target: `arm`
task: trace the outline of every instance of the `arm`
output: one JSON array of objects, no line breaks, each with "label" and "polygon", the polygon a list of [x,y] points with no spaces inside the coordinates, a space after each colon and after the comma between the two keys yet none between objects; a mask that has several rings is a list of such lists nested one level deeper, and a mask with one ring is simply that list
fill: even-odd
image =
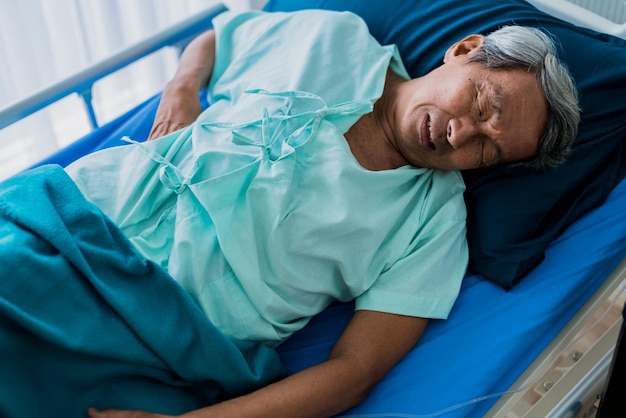
[{"label": "arm", "polygon": [[188,414],[188,418],[233,416],[250,417],[323,417],[336,414],[360,403],[374,386],[415,344],[422,334],[427,322],[426,319],[401,316],[371,311],[357,311],[325,362],[296,374],[248,395]]},{"label": "arm", "polygon": [[[238,417],[324,417],[336,414],[360,403],[374,386],[415,344],[421,336],[427,324],[427,319],[410,317],[371,311],[357,311],[343,333],[325,362],[295,374],[250,394],[186,414],[185,418]],[[141,415],[103,415],[91,414],[92,418],[143,416]]]},{"label": "arm", "polygon": [[200,101],[198,96],[201,89],[207,86],[213,69],[215,54],[215,34],[212,29],[195,38],[185,49],[181,56],[178,68],[173,78],[165,86],[148,140],[155,139],[191,124],[202,111]]}]

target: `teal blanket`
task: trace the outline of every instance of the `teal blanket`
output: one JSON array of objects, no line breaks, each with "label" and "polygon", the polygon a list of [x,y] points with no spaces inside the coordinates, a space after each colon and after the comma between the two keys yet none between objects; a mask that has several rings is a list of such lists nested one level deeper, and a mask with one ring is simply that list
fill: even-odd
[{"label": "teal blanket", "polygon": [[284,376],[285,370],[274,351],[261,345],[227,339],[208,320],[175,281],[161,268],[139,256],[117,228],[98,208],[86,201],[65,172],[59,166],[46,166],[25,173],[0,183],[0,374],[0,416],[6,418],[22,418],[50,416],[85,417],[87,407],[140,409],[169,414],[178,414],[247,392]]}]

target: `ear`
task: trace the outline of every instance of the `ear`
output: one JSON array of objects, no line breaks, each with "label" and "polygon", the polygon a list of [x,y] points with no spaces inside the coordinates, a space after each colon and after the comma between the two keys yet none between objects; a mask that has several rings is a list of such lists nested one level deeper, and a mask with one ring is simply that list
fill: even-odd
[{"label": "ear", "polygon": [[468,36],[462,40],[457,42],[450,47],[449,47],[444,56],[444,63],[457,58],[467,58],[473,54],[484,42],[484,37],[479,34],[473,34]]}]

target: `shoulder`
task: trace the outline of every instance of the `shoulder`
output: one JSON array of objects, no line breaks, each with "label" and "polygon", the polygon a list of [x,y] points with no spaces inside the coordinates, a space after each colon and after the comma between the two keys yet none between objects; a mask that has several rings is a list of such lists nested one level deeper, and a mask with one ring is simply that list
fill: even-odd
[{"label": "shoulder", "polygon": [[448,199],[462,197],[465,190],[465,184],[461,173],[457,171],[433,170],[426,170],[425,175],[428,176],[428,180],[430,184],[430,191],[433,196],[447,200]]},{"label": "shoulder", "polygon": [[464,199],[465,184],[460,173],[456,171],[427,170],[424,175],[428,176],[428,184],[424,198],[422,209],[422,215],[427,219],[435,219],[439,222],[443,220],[465,222],[466,216],[466,207]]},{"label": "shoulder", "polygon": [[295,31],[312,31],[321,35],[342,30],[348,37],[364,33],[370,34],[366,24],[358,15],[351,12],[346,12],[312,9],[291,12],[273,12],[257,11],[235,12],[228,11],[217,16],[213,21],[214,26],[217,30],[232,29],[236,27],[246,27],[251,30],[267,33],[284,30]]},{"label": "shoulder", "polygon": [[237,21],[241,22],[253,19],[273,21],[277,22],[294,20],[299,21],[305,20],[306,21],[321,22],[325,24],[331,24],[336,22],[344,24],[366,25],[363,19],[355,13],[347,11],[336,11],[320,9],[306,9],[302,10],[285,12],[270,12],[258,10],[252,10],[240,12],[232,11],[225,11],[214,18],[214,22]]}]

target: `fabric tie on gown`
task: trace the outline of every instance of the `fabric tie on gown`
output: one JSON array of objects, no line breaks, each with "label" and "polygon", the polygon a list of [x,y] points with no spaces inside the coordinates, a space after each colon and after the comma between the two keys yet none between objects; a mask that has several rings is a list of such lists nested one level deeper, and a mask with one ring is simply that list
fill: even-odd
[{"label": "fabric tie on gown", "polygon": [[[215,128],[231,131],[233,144],[242,145],[248,145],[262,150],[262,158],[276,161],[293,152],[293,147],[305,142],[303,135],[307,138],[314,137],[322,120],[333,122],[347,116],[353,115],[357,117],[370,112],[373,108],[371,100],[350,101],[330,106],[319,96],[310,92],[295,91],[271,92],[261,89],[245,90],[245,93],[253,95],[257,94],[267,96],[291,99],[289,105],[283,105],[272,115],[267,107],[263,107],[262,118],[250,121],[238,123],[218,122],[200,122],[200,126],[207,128]],[[161,166],[159,170],[159,179],[166,188],[180,194],[186,190],[200,167],[199,163],[187,173],[150,148],[145,147],[143,143],[124,137],[124,141],[138,145],[148,157]],[[306,100],[318,103],[313,109],[291,114],[292,109],[296,107],[292,102]],[[242,133],[243,128],[253,128],[258,134],[253,136],[249,134]],[[304,108],[312,106],[305,104]],[[287,129],[288,124],[291,129]]]},{"label": "fabric tie on gown", "polygon": [[188,180],[184,174],[175,165],[156,152],[144,146],[142,142],[135,141],[125,135],[121,140],[137,145],[140,150],[153,161],[160,165],[158,172],[160,182],[168,189],[173,191],[177,194],[181,193],[188,187]]},{"label": "fabric tie on gown", "polygon": [[[347,116],[354,115],[358,117],[370,112],[373,108],[372,100],[349,101],[329,107],[321,97],[312,93],[301,91],[270,92],[262,89],[245,90],[247,94],[290,99],[288,104],[281,106],[272,115],[267,107],[263,108],[262,118],[253,121],[237,123],[219,122],[210,122],[200,123],[201,127],[226,129],[231,131],[234,141],[242,145],[249,145],[261,148],[265,156],[274,162],[292,151],[292,147],[302,143],[302,139],[294,142],[293,138],[299,138],[306,130],[308,138],[315,135],[320,124],[323,119],[333,122]],[[260,128],[260,138],[246,135],[239,130],[243,128],[255,128]],[[308,101],[303,107],[314,108],[291,114],[292,110],[301,104],[297,101]],[[292,123],[297,127],[290,130],[286,129],[287,125]],[[311,106],[311,102],[317,102],[317,106]]]}]

